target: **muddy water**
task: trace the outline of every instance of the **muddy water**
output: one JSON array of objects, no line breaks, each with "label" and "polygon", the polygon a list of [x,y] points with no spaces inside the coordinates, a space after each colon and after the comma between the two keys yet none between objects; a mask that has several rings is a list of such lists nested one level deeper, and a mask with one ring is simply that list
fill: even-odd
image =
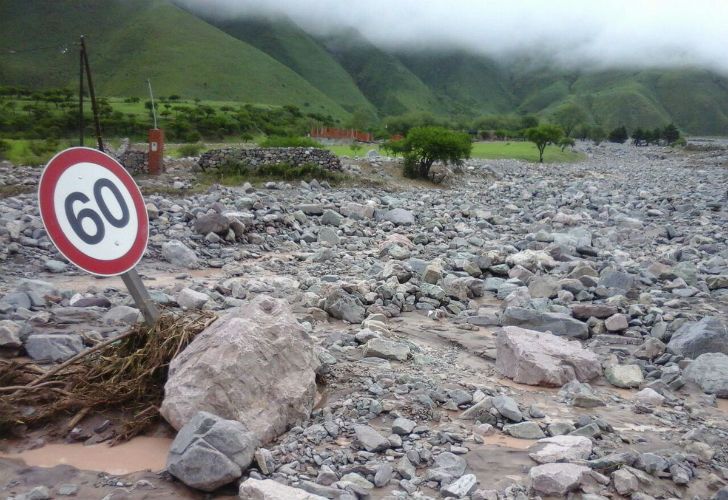
[{"label": "muddy water", "polygon": [[0,454],[0,458],[19,459],[29,466],[46,467],[53,467],[57,465],[70,465],[79,469],[103,472],[115,475],[120,475],[147,470],[158,471],[164,469],[167,455],[172,439],[156,437],[137,437],[126,443],[113,447],[103,444],[85,446],[81,443],[67,444],[51,444],[35,449],[26,451],[16,454]]},{"label": "muddy water", "polygon": [[[80,274],[76,276],[70,276],[54,274],[47,274],[40,278],[54,284],[62,289],[68,289],[82,291],[87,290],[90,286],[102,288],[109,287],[119,288],[123,289],[125,285],[119,276],[99,278],[86,274]],[[168,286],[177,283],[181,282],[174,277],[180,273],[146,267],[142,265],[139,269],[140,274],[145,278],[145,284],[151,288],[156,288]],[[221,269],[217,268],[208,268],[210,269],[188,270],[184,272],[196,280],[218,280],[225,276],[225,272]]]}]

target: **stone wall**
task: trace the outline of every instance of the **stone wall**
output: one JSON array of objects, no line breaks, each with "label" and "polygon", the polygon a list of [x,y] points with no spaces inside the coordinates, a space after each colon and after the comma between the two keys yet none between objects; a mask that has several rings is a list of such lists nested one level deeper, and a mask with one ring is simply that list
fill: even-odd
[{"label": "stone wall", "polygon": [[145,151],[128,150],[116,155],[118,160],[132,175],[141,174],[146,174],[148,171],[148,153]]},{"label": "stone wall", "polygon": [[251,149],[231,148],[213,150],[202,154],[198,163],[201,169],[214,168],[229,161],[246,163],[253,169],[259,166],[285,163],[295,166],[299,166],[307,164],[315,164],[328,170],[337,171],[343,170],[340,161],[334,154],[326,150],[315,148],[255,148]]}]

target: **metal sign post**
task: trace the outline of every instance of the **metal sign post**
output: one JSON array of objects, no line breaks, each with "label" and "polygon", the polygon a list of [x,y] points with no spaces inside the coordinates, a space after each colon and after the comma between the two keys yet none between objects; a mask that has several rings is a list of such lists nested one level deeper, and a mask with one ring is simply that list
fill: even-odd
[{"label": "metal sign post", "polygon": [[80,143],[83,143],[83,79],[85,70],[93,112],[98,150],[82,147],[70,148],[59,153],[48,162],[40,178],[38,194],[41,217],[49,237],[62,255],[82,270],[100,276],[120,275],[148,325],[155,325],[160,314],[135,268],[146,250],[149,230],[149,221],[143,197],[133,178],[119,162],[104,152],[99,116],[84,37],[80,38],[81,60],[79,106]]}]

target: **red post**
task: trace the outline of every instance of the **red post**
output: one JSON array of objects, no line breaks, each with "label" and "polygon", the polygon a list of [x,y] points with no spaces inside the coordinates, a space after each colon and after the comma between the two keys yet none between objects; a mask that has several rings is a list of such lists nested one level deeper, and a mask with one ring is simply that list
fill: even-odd
[{"label": "red post", "polygon": [[148,154],[148,173],[152,175],[158,175],[162,173],[164,169],[163,161],[164,147],[164,134],[162,129],[150,129],[148,133],[148,141],[149,145]]}]

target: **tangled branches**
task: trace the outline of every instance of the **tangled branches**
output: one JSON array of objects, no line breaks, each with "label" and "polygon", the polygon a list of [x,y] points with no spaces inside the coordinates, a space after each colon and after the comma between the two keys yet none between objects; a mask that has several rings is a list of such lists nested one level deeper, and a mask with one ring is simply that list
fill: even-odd
[{"label": "tangled branches", "polygon": [[118,337],[101,343],[46,372],[33,364],[0,360],[0,433],[19,425],[31,427],[65,416],[74,415],[70,423],[74,425],[91,411],[116,409],[128,414],[112,444],[127,440],[140,432],[158,416],[158,407],[163,398],[163,390],[170,361],[189,344],[197,334],[214,321],[214,313],[205,312],[195,315],[163,315],[154,327],[139,325]]}]

